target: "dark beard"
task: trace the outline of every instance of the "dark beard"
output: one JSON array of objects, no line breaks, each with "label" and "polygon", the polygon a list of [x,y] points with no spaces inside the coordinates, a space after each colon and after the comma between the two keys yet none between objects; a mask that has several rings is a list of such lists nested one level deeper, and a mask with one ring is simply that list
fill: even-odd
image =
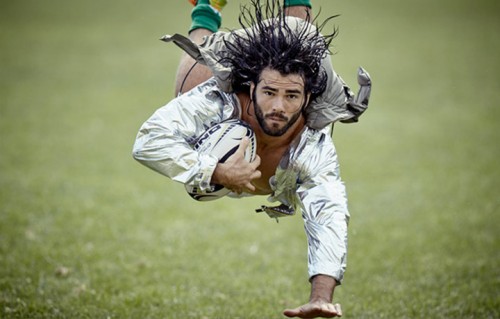
[{"label": "dark beard", "polygon": [[288,122],[282,128],[278,128],[267,125],[261,108],[256,100],[255,91],[252,95],[256,118],[260,126],[266,135],[277,137],[281,136],[286,133],[291,126],[298,120],[302,112],[302,108],[291,117],[290,119],[281,113],[271,113],[266,116],[277,117]]}]

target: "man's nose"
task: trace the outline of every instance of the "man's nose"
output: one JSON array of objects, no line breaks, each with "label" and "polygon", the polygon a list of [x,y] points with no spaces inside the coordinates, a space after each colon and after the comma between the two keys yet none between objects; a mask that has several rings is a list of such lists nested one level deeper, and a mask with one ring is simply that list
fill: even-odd
[{"label": "man's nose", "polygon": [[273,102],[273,109],[277,111],[284,111],[285,109],[285,102],[283,98],[281,97],[276,97],[276,98]]}]

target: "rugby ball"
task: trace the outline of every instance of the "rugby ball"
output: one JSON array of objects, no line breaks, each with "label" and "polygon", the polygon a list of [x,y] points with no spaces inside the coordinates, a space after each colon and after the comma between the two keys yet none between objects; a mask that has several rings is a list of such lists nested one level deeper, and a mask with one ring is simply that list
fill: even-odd
[{"label": "rugby ball", "polygon": [[[218,158],[220,163],[224,163],[231,155],[235,153],[245,135],[251,140],[245,152],[245,158],[248,162],[252,162],[256,156],[256,139],[252,128],[246,123],[238,119],[232,119],[217,124],[211,127],[198,137],[193,148],[202,154],[209,154]],[[221,185],[211,184],[209,188],[203,191],[196,187],[185,185],[186,190],[193,199],[200,201],[208,201],[218,199],[227,195],[231,191]]]}]

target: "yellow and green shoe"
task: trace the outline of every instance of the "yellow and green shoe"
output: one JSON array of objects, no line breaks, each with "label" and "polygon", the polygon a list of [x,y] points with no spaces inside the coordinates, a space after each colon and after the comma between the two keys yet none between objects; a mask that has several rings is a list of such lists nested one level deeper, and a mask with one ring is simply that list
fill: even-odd
[{"label": "yellow and green shoe", "polygon": [[194,6],[195,6],[199,3],[204,3],[208,4],[218,11],[221,12],[224,7],[227,3],[227,0],[187,0]]}]

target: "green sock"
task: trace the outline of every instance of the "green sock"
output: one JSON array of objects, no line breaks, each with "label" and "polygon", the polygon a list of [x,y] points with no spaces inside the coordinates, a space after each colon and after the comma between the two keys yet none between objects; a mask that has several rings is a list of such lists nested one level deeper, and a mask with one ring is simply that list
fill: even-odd
[{"label": "green sock", "polygon": [[285,0],[284,5],[285,7],[298,6],[305,6],[309,8],[312,8],[311,1],[309,0]]},{"label": "green sock", "polygon": [[190,27],[189,32],[196,29],[201,28],[209,30],[213,32],[217,32],[221,24],[222,19],[220,13],[209,5],[209,0],[198,0],[197,5],[193,9],[191,13],[192,22]]}]

